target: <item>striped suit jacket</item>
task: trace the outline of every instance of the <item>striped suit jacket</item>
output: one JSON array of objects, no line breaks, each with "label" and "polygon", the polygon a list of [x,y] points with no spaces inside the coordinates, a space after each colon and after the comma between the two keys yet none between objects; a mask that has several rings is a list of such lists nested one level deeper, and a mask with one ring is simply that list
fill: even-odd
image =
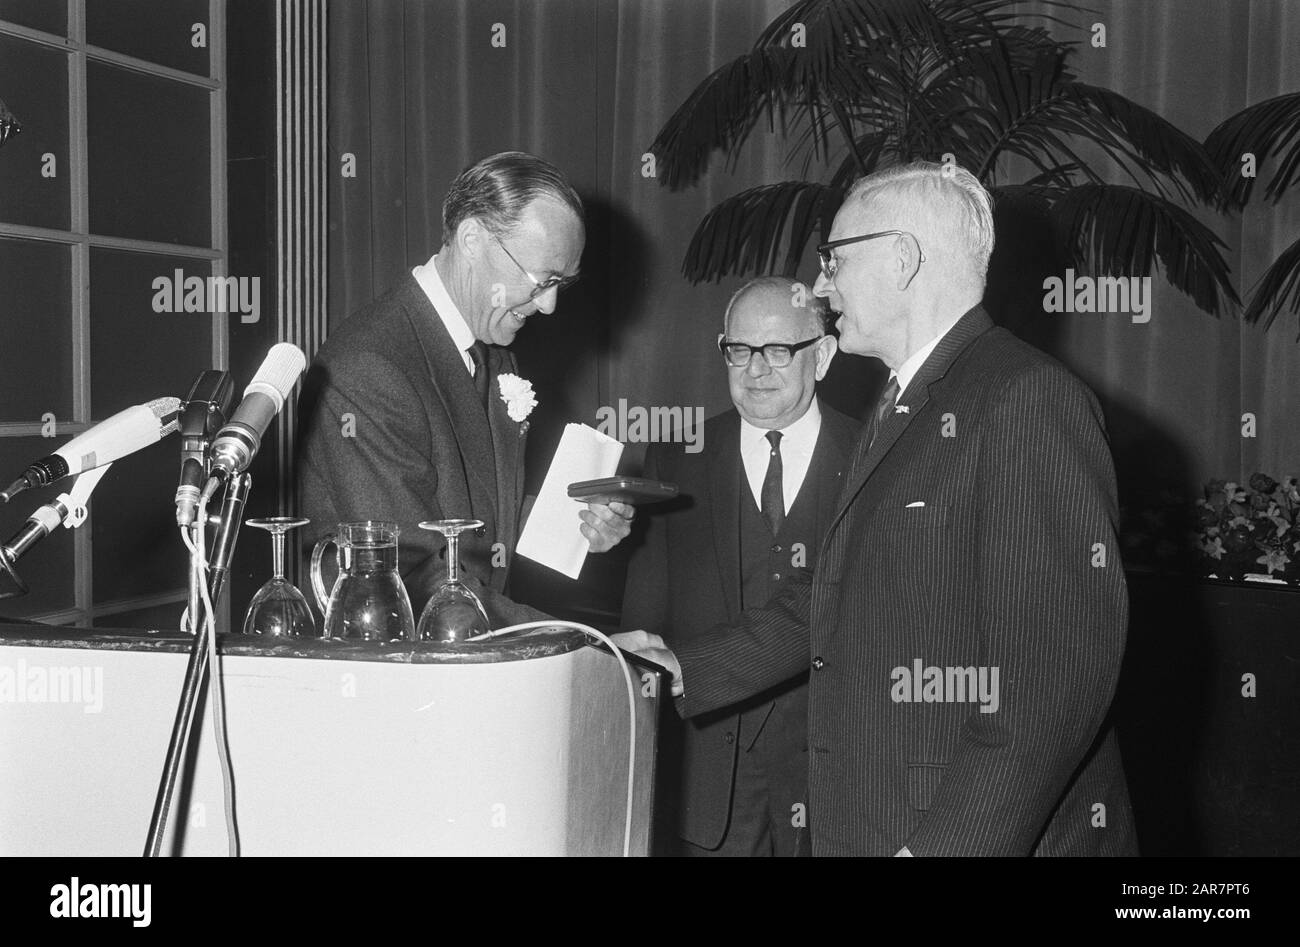
[{"label": "striped suit jacket", "polygon": [[893,855],[905,846],[913,855],[1136,855],[1131,810],[1117,745],[1107,720],[1125,645],[1128,598],[1116,540],[1117,492],[1101,412],[1093,394],[1061,365],[993,324],[981,306],[973,308],[943,337],[849,473],[815,571],[790,582],[770,603],[675,650],[686,690],[679,704],[685,717],[724,707],[809,667],[809,813],[814,855]]}]

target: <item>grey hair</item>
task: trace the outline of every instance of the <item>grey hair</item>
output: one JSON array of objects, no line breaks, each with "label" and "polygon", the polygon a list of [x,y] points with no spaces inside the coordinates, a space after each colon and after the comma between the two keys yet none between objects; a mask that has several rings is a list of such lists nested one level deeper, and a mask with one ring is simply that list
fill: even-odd
[{"label": "grey hair", "polygon": [[459,225],[468,218],[479,218],[488,230],[499,237],[509,233],[518,223],[526,207],[538,197],[549,197],[567,205],[582,221],[584,213],[581,199],[561,171],[545,160],[523,152],[502,152],[484,158],[460,172],[451,184],[442,206],[443,246],[449,246],[454,240]]},{"label": "grey hair", "polygon": [[[983,285],[995,241],[991,196],[975,175],[956,164],[917,161],[876,171],[856,181],[843,202],[869,203],[880,198],[891,201],[898,199],[924,219],[923,229],[936,236],[945,245],[940,251],[948,250],[968,260],[972,274]],[[905,229],[898,221],[884,220],[881,225]]]},{"label": "grey hair", "polygon": [[[797,280],[785,277],[768,275],[754,278],[744,284],[731,295],[724,312],[723,334],[727,333],[731,314],[738,301],[749,292],[761,289],[779,290],[790,297],[792,308],[806,310],[815,320],[819,331],[824,333],[828,330],[829,318],[829,309],[825,300],[814,295],[812,287]],[[796,292],[801,289],[805,305],[798,306],[794,303]]]}]

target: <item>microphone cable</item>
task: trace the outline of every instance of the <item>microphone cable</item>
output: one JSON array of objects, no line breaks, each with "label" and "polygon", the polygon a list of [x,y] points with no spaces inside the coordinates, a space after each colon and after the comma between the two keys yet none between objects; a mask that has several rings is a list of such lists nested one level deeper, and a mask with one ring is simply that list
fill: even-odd
[{"label": "microphone cable", "polygon": [[[207,581],[208,568],[204,532],[207,521],[207,506],[211,493],[205,490],[200,497],[194,528],[196,537],[192,541],[185,526],[180,527],[182,538],[191,555],[192,581],[197,582],[204,610],[207,641],[209,684],[213,699],[213,727],[223,784],[223,804],[227,833],[228,857],[239,857],[239,838],[235,812],[233,772],[229,756],[227,721],[223,690],[223,681],[216,640],[215,616]],[[182,616],[181,630],[194,634],[193,621],[187,610]]]},{"label": "microphone cable", "polygon": [[518,624],[479,635],[466,640],[473,641],[484,641],[531,629],[560,627],[577,630],[606,644],[618,662],[623,674],[627,689],[629,729],[627,777],[627,791],[623,848],[623,857],[630,857],[631,836],[634,802],[635,753],[636,737],[636,690],[628,664],[621,651],[608,636],[596,629],[580,623],[563,620],[545,620]]}]

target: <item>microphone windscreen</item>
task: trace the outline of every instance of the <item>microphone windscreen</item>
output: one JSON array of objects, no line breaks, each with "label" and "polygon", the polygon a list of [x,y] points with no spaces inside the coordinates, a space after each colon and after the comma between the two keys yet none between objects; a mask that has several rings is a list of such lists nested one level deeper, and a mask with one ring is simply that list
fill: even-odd
[{"label": "microphone windscreen", "polygon": [[179,398],[169,397],[153,399],[146,404],[160,423],[160,440],[179,430],[182,403]]},{"label": "microphone windscreen", "polygon": [[245,397],[257,391],[275,400],[277,413],[306,366],[306,356],[299,347],[291,343],[283,342],[275,345],[270,349],[266,358],[245,391]]}]

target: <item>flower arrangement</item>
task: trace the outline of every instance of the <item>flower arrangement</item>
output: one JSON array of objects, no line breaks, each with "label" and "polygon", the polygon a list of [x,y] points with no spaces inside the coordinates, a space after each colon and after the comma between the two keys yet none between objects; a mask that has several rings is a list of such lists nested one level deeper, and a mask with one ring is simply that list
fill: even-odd
[{"label": "flower arrangement", "polygon": [[1255,473],[1246,485],[1214,479],[1205,486],[1205,497],[1196,502],[1195,542],[1202,573],[1223,578],[1258,576],[1300,583],[1300,493],[1296,477],[1288,477],[1280,482],[1262,473]]}]

